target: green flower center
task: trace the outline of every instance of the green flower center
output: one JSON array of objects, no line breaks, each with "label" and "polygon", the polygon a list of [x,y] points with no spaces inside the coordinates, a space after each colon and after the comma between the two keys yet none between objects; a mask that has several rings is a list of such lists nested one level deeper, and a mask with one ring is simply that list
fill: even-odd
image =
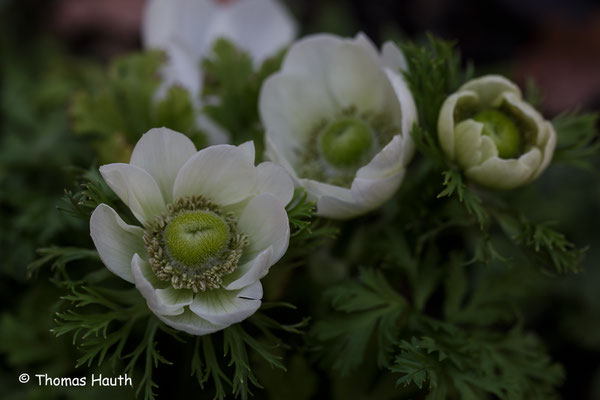
[{"label": "green flower center", "polygon": [[203,211],[193,211],[191,212],[183,213],[172,219],[168,224],[164,232],[165,247],[172,258],[183,264],[192,266],[197,265],[202,265],[210,258],[215,257],[225,250],[230,239],[229,228],[224,219],[211,212]]},{"label": "green flower center", "polygon": [[497,110],[490,109],[481,111],[472,118],[475,120],[484,124],[482,134],[491,138],[497,148],[499,157],[504,159],[517,157],[521,151],[522,141],[517,126],[513,120],[502,112]]},{"label": "green flower center", "polygon": [[209,200],[201,196],[194,196],[179,199],[167,206],[167,212],[155,218],[154,222],[148,225],[143,237],[153,271],[160,280],[169,281],[175,289],[191,289],[195,292],[219,288],[222,284],[222,277],[231,273],[236,269],[244,248],[248,243],[247,236],[237,233],[237,219],[234,214],[225,212]]},{"label": "green flower center", "polygon": [[375,134],[369,125],[362,120],[357,118],[344,118],[333,123],[326,127],[322,133],[320,139],[320,148],[323,158],[331,165],[338,168],[349,168],[359,166],[365,164],[368,160],[372,152]]},{"label": "green flower center", "polygon": [[333,185],[350,188],[357,170],[368,163],[375,154],[393,138],[401,130],[393,123],[390,115],[381,113],[364,112],[360,113],[353,107],[348,107],[330,119],[324,119],[315,123],[308,135],[296,167],[296,171],[300,177],[328,183]]}]

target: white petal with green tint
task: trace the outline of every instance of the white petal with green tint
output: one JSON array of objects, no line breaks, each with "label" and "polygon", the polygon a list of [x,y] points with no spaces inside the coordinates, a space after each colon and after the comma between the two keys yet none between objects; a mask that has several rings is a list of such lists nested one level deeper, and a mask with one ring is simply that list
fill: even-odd
[{"label": "white petal with green tint", "polygon": [[342,109],[354,106],[358,112],[379,112],[384,108],[386,100],[394,96],[388,96],[391,89],[390,85],[380,65],[359,45],[352,43],[345,43],[336,47],[327,61],[327,80],[335,102]]},{"label": "white petal with green tint", "polygon": [[247,152],[243,151],[232,145],[218,145],[201,150],[188,160],[180,170],[175,180],[174,189],[174,198],[197,195],[199,194],[213,201],[221,206],[225,206],[242,201],[255,191],[257,184],[257,177],[256,170],[253,164],[249,162]]},{"label": "white petal with green tint", "polygon": [[[464,169],[478,164],[482,161],[482,154],[481,150],[482,142],[482,136],[483,124],[472,119],[468,119],[458,123],[455,127],[455,142],[456,160]],[[495,145],[492,144],[493,148],[496,149]]]},{"label": "white petal with green tint", "polygon": [[551,162],[556,145],[557,139],[557,135],[551,122],[545,121],[543,125],[544,129],[547,133],[547,139],[546,143],[542,147],[543,158],[538,169],[532,178],[534,179],[538,177],[548,166]]},{"label": "white petal with green tint", "polygon": [[227,326],[241,321],[245,319],[256,312],[260,306],[263,293],[261,283],[258,281],[240,290],[230,290],[220,289],[210,290],[196,295],[193,302],[189,307],[192,312],[202,318],[214,324]]},{"label": "white petal with green tint", "polygon": [[455,134],[454,132],[455,124],[461,121],[455,121],[455,109],[466,105],[473,106],[477,104],[478,99],[478,95],[471,91],[462,91],[451,95],[446,99],[441,108],[438,120],[438,137],[440,145],[445,154],[452,160],[456,158],[455,151]]},{"label": "white petal with green tint", "polygon": [[512,93],[520,97],[521,97],[520,89],[514,83],[502,76],[498,75],[488,75],[471,80],[461,87],[458,92],[467,91],[471,91],[477,94],[478,98],[478,103],[481,109],[492,108],[499,107],[505,93]]},{"label": "white petal with green tint", "polygon": [[502,159],[498,157],[492,157],[481,164],[470,168],[466,170],[466,175],[471,179],[476,182],[484,184],[489,187],[500,189],[513,189],[527,182],[532,176],[534,172],[531,166],[517,159]]},{"label": "white petal with green tint", "polygon": [[211,22],[210,35],[214,38],[224,37],[228,38],[240,48],[248,52],[253,60],[255,67],[259,67],[265,59],[274,55],[295,39],[297,31],[295,22],[287,10],[276,0],[245,0],[243,1],[234,1],[221,7],[220,11]]},{"label": "white petal with green tint", "polygon": [[224,288],[228,290],[236,290],[247,286],[263,278],[268,272],[271,266],[270,261],[273,257],[273,247],[271,246],[259,254],[250,261],[238,266],[234,272],[224,277],[223,281],[224,283]]},{"label": "white petal with green tint", "polygon": [[271,194],[266,193],[257,196],[252,199],[245,208],[239,218],[238,225],[238,229],[248,237],[249,243],[245,249],[242,258],[245,261],[251,259],[272,245],[273,249],[272,259],[268,262],[272,264],[279,260],[287,249],[289,241],[289,224],[287,214],[280,200]]},{"label": "white petal with green tint", "polygon": [[118,163],[105,165],[100,167],[100,172],[108,185],[131,210],[136,218],[143,223],[151,221],[153,217],[162,213],[166,208],[164,200],[158,185],[152,176],[142,168],[130,164]]},{"label": "white petal with green tint", "polygon": [[376,179],[369,179],[357,178],[353,181],[351,189],[355,203],[359,206],[363,213],[374,209],[380,206],[386,201],[392,197],[400,185],[404,176],[405,168],[401,168],[394,173],[387,176]]},{"label": "white petal with green tint", "polygon": [[335,105],[325,86],[319,82],[289,74],[277,74],[271,76],[265,81],[261,90],[259,101],[259,108],[264,123],[274,134],[273,139],[279,142],[279,138],[292,146],[304,146],[316,123],[333,115],[336,111]]},{"label": "white petal with green tint", "polygon": [[192,291],[187,289],[179,289],[180,293],[172,293],[176,290],[171,287],[168,282],[160,281],[157,279],[148,262],[144,260],[136,253],[131,262],[131,267],[135,284],[137,288],[146,300],[149,308],[155,313],[161,315],[177,315],[184,312],[184,306],[191,304],[193,296]]},{"label": "white petal with green tint", "polygon": [[327,72],[323,65],[330,56],[336,47],[345,42],[340,38],[331,34],[314,34],[299,40],[291,46],[283,61],[281,70],[287,74],[294,75],[310,79],[316,84],[325,86],[327,83]]},{"label": "white petal with green tint", "polygon": [[155,128],[150,130],[141,137],[133,150],[130,163],[143,169],[149,173],[157,183],[161,191],[161,193],[166,203],[172,202],[173,184],[178,173],[183,164],[196,153],[196,149],[192,141],[186,136],[167,128]]},{"label": "white petal with green tint", "polygon": [[408,65],[404,55],[400,49],[391,41],[388,41],[383,44],[382,49],[382,61],[384,66],[391,69],[395,72],[406,71],[408,70]]},{"label": "white petal with green tint", "polygon": [[92,239],[102,261],[109,270],[126,281],[133,283],[134,281],[131,269],[131,261],[135,253],[143,254],[146,250],[142,238],[144,232],[142,228],[126,224],[116,212],[110,207],[105,204],[100,204],[94,211],[91,216],[90,223],[90,232]]},{"label": "white petal with green tint", "polygon": [[176,315],[172,315],[170,316],[157,314],[157,317],[164,323],[173,328],[187,333],[193,335],[203,335],[210,334],[225,328],[227,326],[214,324],[198,316],[188,309],[186,309],[183,313]]},{"label": "white petal with green tint", "polygon": [[268,193],[272,194],[280,200],[283,205],[287,205],[292,199],[294,192],[294,185],[290,176],[283,167],[271,162],[263,162],[257,166],[258,186],[258,193]]}]

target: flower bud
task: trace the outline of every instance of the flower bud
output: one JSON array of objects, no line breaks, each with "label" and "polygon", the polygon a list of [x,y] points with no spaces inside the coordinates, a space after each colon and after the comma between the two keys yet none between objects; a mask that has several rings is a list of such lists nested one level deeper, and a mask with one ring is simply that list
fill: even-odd
[{"label": "flower bud", "polygon": [[438,123],[438,135],[440,144],[447,157],[458,164],[464,171],[468,178],[481,185],[498,189],[512,189],[530,182],[537,178],[550,163],[556,143],[556,134],[551,123],[547,121],[530,105],[523,100],[519,88],[506,78],[495,75],[488,75],[483,77],[469,81],[456,92],[447,98],[441,108]]}]

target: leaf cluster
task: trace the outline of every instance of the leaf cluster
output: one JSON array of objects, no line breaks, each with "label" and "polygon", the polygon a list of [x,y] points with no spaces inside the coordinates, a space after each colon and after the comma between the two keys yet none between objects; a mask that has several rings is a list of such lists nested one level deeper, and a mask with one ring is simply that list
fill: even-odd
[{"label": "leaf cluster", "polygon": [[267,77],[279,69],[284,55],[284,51],[264,61],[257,70],[249,54],[236,47],[233,43],[223,38],[217,40],[214,45],[212,57],[204,60],[203,65],[205,80],[203,95],[207,103],[204,107],[204,111],[207,115],[230,133],[232,143],[237,145],[250,140],[254,141],[256,153],[260,158],[264,151],[263,130],[258,113],[258,102],[260,89],[263,82]]},{"label": "leaf cluster", "polygon": [[187,135],[193,140],[198,147],[203,147],[205,140],[203,133],[196,128],[196,113],[191,96],[187,90],[178,86],[170,86],[164,95],[158,98],[158,90],[161,84],[160,71],[166,60],[164,53],[156,51],[151,51],[122,56],[113,61],[105,74],[95,77],[89,85],[89,89],[76,93],[71,104],[70,113],[73,129],[75,133],[95,138],[101,161],[127,161],[132,148],[142,134],[153,128],[164,126]]}]

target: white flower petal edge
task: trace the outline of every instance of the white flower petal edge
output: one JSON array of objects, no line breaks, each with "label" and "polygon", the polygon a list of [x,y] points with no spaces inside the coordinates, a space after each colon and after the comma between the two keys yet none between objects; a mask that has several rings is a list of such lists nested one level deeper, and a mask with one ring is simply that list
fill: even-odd
[{"label": "white flower petal edge", "polygon": [[[306,189],[311,199],[317,201],[317,215],[339,219],[351,218],[375,209],[391,197],[401,184],[406,166],[414,153],[414,145],[409,135],[417,116],[416,107],[410,91],[399,70],[407,65],[399,49],[391,43],[386,44],[384,53],[380,54],[372,43],[362,32],[353,39],[346,39],[327,34],[312,35],[296,42],[289,50],[284,59],[281,71],[268,78],[261,89],[259,104],[260,114],[266,129],[266,156],[273,161],[283,166],[294,179],[296,185]],[[314,129],[321,124],[334,121],[349,109],[354,110],[360,115],[384,114],[398,130],[389,143],[385,143],[367,164],[357,169],[354,180],[346,186],[339,186],[302,175],[303,159],[299,156],[314,140]]]},{"label": "white flower petal edge", "polygon": [[156,181],[161,191],[162,196],[166,203],[172,202],[173,183],[177,174],[184,163],[196,153],[196,148],[192,141],[187,137],[165,127],[152,129],[142,136],[134,147],[131,157],[130,163],[143,169],[149,173]]},{"label": "white flower petal edge", "polygon": [[91,216],[90,223],[90,232],[92,239],[102,261],[110,271],[128,282],[133,283],[134,281],[131,269],[131,261],[134,253],[145,252],[144,244],[142,238],[144,230],[139,227],[126,224],[116,212],[112,208],[105,204],[100,204],[94,211]]},{"label": "white flower petal edge", "polygon": [[[294,186],[292,180],[283,168],[270,162],[254,166],[255,149],[251,141],[238,146],[225,145],[215,146],[196,152],[190,140],[179,133],[163,128],[150,130],[136,145],[130,164],[112,164],[101,167],[102,174],[113,189],[132,210],[145,228],[127,225],[111,207],[100,204],[93,213],[90,222],[90,233],[102,260],[113,273],[134,284],[146,301],[150,310],[162,321],[174,328],[196,335],[208,334],[225,328],[250,316],[260,307],[262,296],[260,280],[283,255],[289,244],[290,228],[285,206],[293,198]],[[232,247],[243,250],[237,268],[226,272],[218,286],[206,287],[182,286],[176,281],[159,279],[157,274],[165,264],[156,264],[157,251],[151,239],[160,225],[147,225],[153,221],[160,221],[160,214],[173,212],[172,205],[167,209],[161,190],[171,203],[199,196],[213,202],[224,210],[207,209],[218,219],[223,211],[233,213],[233,229],[244,238],[242,247]],[[172,262],[170,254],[159,262]],[[183,214],[173,214],[173,222]],[[177,268],[177,264],[170,264],[172,268]],[[197,268],[196,264],[188,268]]]},{"label": "white flower petal edge", "polygon": [[233,204],[242,201],[254,192],[257,185],[257,174],[253,162],[249,158],[249,154],[242,148],[230,145],[216,145],[201,150],[188,160],[179,171],[175,180],[173,192],[173,198],[189,196],[201,193],[222,206]]},{"label": "white flower petal edge", "polygon": [[131,210],[136,218],[143,224],[152,220],[153,216],[158,215],[165,210],[166,205],[157,182],[154,179],[148,172],[141,168],[131,164],[119,163],[105,165],[100,167],[100,173],[108,185],[117,195]]},{"label": "white flower petal edge", "polygon": [[259,280],[240,290],[231,290],[219,289],[207,292],[205,296],[196,296],[189,308],[195,314],[213,324],[227,326],[241,321],[245,319],[256,312],[260,306],[263,293],[262,286]]},{"label": "white flower petal edge", "polygon": [[142,24],[142,39],[145,47],[167,50],[176,40],[191,49],[197,61],[209,55],[214,40],[220,37],[227,37],[253,57],[255,65],[259,65],[267,58],[283,48],[297,36],[297,25],[287,10],[277,0],[239,0],[224,4],[219,4],[214,0],[150,0],[145,7]]}]

